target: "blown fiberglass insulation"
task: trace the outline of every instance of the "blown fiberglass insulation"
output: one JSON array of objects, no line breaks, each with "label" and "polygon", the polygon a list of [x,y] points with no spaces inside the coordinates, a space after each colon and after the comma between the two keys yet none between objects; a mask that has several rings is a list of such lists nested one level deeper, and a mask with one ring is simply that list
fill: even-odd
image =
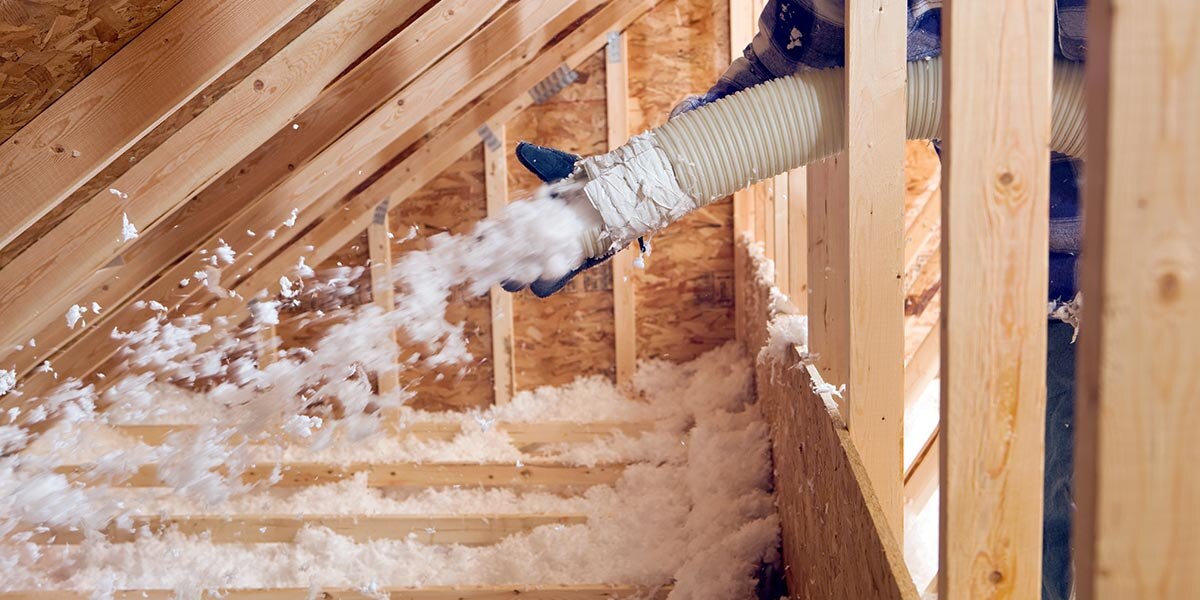
[{"label": "blown fiberglass insulation", "polygon": [[[643,362],[633,382],[635,400],[623,396],[606,378],[584,378],[566,386],[521,393],[507,406],[457,414],[404,411],[406,422],[458,422],[467,441],[488,422],[630,420],[654,420],[665,439],[648,447],[609,442],[577,446],[578,463],[635,461],[615,485],[594,487],[575,497],[497,489],[446,488],[402,492],[367,488],[364,475],[336,484],[290,490],[258,490],[213,505],[166,489],[106,489],[107,503],[129,507],[128,514],[359,514],[582,513],[589,517],[588,525],[545,526],[486,547],[425,545],[408,539],[355,542],[323,528],[307,528],[293,544],[216,544],[171,532],[120,545],[95,539],[76,546],[42,547],[39,555],[26,545],[5,542],[3,590],[165,588],[185,592],[222,587],[350,587],[476,584],[623,583],[652,586],[675,582],[674,598],[730,598],[751,595],[757,566],[776,559],[778,522],[771,493],[766,425],[751,397],[751,367],[730,344],[683,366],[662,362]],[[95,426],[82,444],[95,452],[116,451],[123,443],[114,435],[101,435]],[[455,439],[434,453],[445,459],[478,453]],[[490,440],[481,445],[505,460],[524,456],[513,447]],[[60,425],[29,448],[35,455],[68,427]],[[162,403],[195,404],[198,398],[178,393]],[[333,448],[360,449],[362,444],[340,443]],[[126,437],[124,447],[142,446]]]},{"label": "blown fiberglass insulation", "polygon": [[[207,322],[197,315],[174,316],[167,299],[136,304],[147,319],[134,330],[112,332],[124,362],[102,376],[109,385],[102,393],[71,378],[39,397],[25,397],[21,388],[6,390],[24,402],[1,417],[0,500],[0,566],[7,575],[0,585],[9,590],[52,587],[97,590],[134,587],[172,588],[301,585],[407,585],[568,582],[676,582],[678,598],[728,598],[742,595],[756,566],[773,554],[778,531],[768,487],[766,428],[753,405],[746,408],[750,370],[728,347],[685,367],[647,364],[638,376],[638,391],[653,402],[632,403],[601,380],[584,380],[561,390],[528,394],[510,406],[457,416],[424,414],[402,408],[411,392],[376,395],[365,373],[393,367],[471,365],[463,324],[446,320],[452,290],[480,296],[503,281],[562,276],[589,252],[587,233],[598,227],[597,215],[583,204],[576,183],[544,187],[533,200],[512,203],[500,218],[483,220],[464,235],[439,234],[428,238],[426,248],[399,256],[392,273],[398,289],[394,311],[372,306],[335,310],[324,316],[333,324],[312,347],[290,349],[264,368],[255,361],[255,329],[234,336],[227,318]],[[91,532],[162,502],[191,503],[200,513],[251,502],[268,512],[274,502],[288,503],[279,491],[242,483],[241,474],[254,463],[290,460],[381,460],[519,463],[537,458],[586,465],[619,461],[641,461],[612,492],[591,491],[578,509],[611,516],[582,528],[544,529],[493,549],[427,547],[400,540],[357,544],[324,531],[310,531],[296,545],[220,546],[180,538],[146,539],[124,546],[93,540],[76,547],[41,548],[25,542],[32,527],[72,527]],[[661,427],[647,434],[545,449],[536,457],[522,455],[502,434],[479,425],[493,420],[574,421],[655,419]],[[254,297],[256,307],[286,305],[306,293],[337,299],[353,295],[362,267],[315,273],[300,260],[280,295]],[[382,415],[398,413],[401,420],[461,420],[463,434],[448,443],[383,435]],[[85,463],[89,479],[116,481],[152,464],[171,493],[75,484],[55,469]],[[116,435],[105,426],[119,422],[176,422],[185,415],[200,427],[171,434],[160,446],[149,446]],[[219,287],[221,260],[197,279],[219,297],[233,295]],[[23,428],[54,418],[53,430],[19,453],[31,440]],[[437,502],[437,495],[403,499],[415,509]],[[188,395],[169,383],[196,384],[206,392]],[[232,257],[237,250],[223,245],[207,251]],[[456,490],[447,493],[476,493],[495,501],[495,492]],[[524,496],[511,498],[514,510],[523,510]]]}]

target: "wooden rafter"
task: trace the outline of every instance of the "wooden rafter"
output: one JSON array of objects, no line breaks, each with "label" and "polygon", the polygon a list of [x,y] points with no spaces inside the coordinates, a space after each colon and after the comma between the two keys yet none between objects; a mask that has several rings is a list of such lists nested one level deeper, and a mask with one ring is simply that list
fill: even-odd
[{"label": "wooden rafter", "polygon": [[[238,295],[250,298],[266,290],[274,294],[279,276],[292,270],[302,258],[315,264],[329,256],[364,229],[372,199],[390,195],[395,203],[401,202],[477,143],[475,136],[479,127],[488,122],[506,120],[535,101],[529,91],[563,64],[573,67],[604,45],[608,30],[623,28],[655,4],[657,0],[616,0],[606,6],[565,38],[535,58],[530,64],[483,99],[460,115],[411,155],[381,176],[377,180],[267,262],[256,267],[235,289]],[[214,317],[244,314],[244,303],[234,298],[226,298],[219,301],[209,314]]]},{"label": "wooden rafter", "polygon": [[[38,347],[10,357],[22,378],[43,361],[52,358],[62,371],[82,376],[102,363],[114,350],[107,334],[110,327],[128,329],[145,319],[145,314],[132,308],[133,300],[156,300],[176,307],[196,294],[202,286],[186,287],[180,282],[196,283],[194,273],[208,269],[209,252],[223,239],[238,251],[243,262],[250,253],[269,253],[273,228],[283,229],[290,210],[325,179],[324,167],[295,167],[321,152],[334,139],[371,114],[354,132],[370,128],[387,131],[404,123],[403,118],[414,111],[398,106],[423,95],[436,94],[441,84],[449,94],[458,90],[447,84],[454,74],[439,66],[427,74],[423,60],[436,61],[467,34],[448,34],[484,21],[503,2],[471,3],[473,10],[461,10],[464,0],[444,0],[332,85],[320,101],[296,121],[300,129],[287,128],[245,160],[242,165],[210,187],[147,239],[122,256],[128,259],[101,280],[74,295],[97,301],[108,310],[85,331],[74,332],[63,327],[59,315],[52,315],[37,335]],[[491,25],[455,54],[478,59],[480,48],[501,54],[507,49],[491,37],[496,33]],[[321,156],[336,153],[324,164],[336,164],[347,158],[336,150],[354,145],[350,140],[327,149]],[[231,218],[219,217],[229,206],[246,207]],[[72,342],[76,348],[62,358],[53,355]],[[53,381],[35,381],[34,393]],[[138,288],[157,275],[150,287]],[[468,68],[464,60],[455,67]]]},{"label": "wooden rafter", "polygon": [[307,7],[313,0],[234,0],[216,3],[205,0],[185,0],[0,146],[0,181],[4,210],[0,215],[0,248],[9,243],[140,138]]},{"label": "wooden rafter", "polygon": [[232,166],[289,123],[316,99],[325,87],[392,30],[410,17],[420,6],[383,0],[346,0],[119,178],[111,188],[121,192],[119,200],[107,190],[100,192],[0,271],[0,321],[16,325],[0,332],[0,348],[23,342],[22,328],[46,314],[57,316],[80,299],[69,297],[77,282],[116,258],[132,239],[122,228],[126,221],[144,233],[154,228],[204,186]]}]

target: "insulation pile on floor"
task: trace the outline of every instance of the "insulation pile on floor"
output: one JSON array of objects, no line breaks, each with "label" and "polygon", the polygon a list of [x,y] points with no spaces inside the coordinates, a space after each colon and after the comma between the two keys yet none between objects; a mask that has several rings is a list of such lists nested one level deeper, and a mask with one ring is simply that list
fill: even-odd
[{"label": "insulation pile on floor", "polygon": [[[585,378],[563,387],[519,394],[509,405],[463,414],[418,412],[403,408],[389,415],[391,426],[358,439],[347,430],[318,447],[246,442],[241,455],[258,467],[245,471],[250,490],[212,504],[203,494],[152,486],[163,472],[147,480],[138,473],[88,474],[91,505],[117,507],[115,520],[98,531],[79,533],[66,528],[34,528],[7,535],[0,553],[3,573],[0,590],[77,590],[101,597],[118,590],[172,590],[184,598],[215,589],[281,588],[311,590],[356,590],[368,596],[385,589],[460,586],[612,586],[616,597],[753,598],[759,566],[776,560],[778,528],[770,482],[768,429],[752,400],[749,363],[728,345],[687,364],[644,363],[627,395],[602,378]],[[108,424],[62,422],[26,450],[27,461],[52,452],[61,464],[102,464],[106,457],[143,455],[152,460],[165,436],[182,435],[221,411],[209,398],[162,385],[154,414],[135,423],[123,422],[119,406],[110,411]]]}]

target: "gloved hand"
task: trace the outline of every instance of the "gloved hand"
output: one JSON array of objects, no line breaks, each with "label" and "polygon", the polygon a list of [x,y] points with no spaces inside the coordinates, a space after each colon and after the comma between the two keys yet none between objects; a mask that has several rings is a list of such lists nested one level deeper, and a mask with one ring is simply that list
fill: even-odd
[{"label": "gloved hand", "polygon": [[[515,152],[518,161],[544,183],[552,183],[570,176],[576,163],[581,157],[569,153],[520,141]],[[553,294],[565,286],[577,275],[583,271],[601,264],[610,259],[617,251],[611,250],[601,256],[588,258],[578,267],[556,280],[539,279],[529,284],[529,288],[536,296],[543,298]],[[713,100],[708,94],[688,96],[676,105],[671,112],[670,119],[705,105]],[[525,284],[518,282],[506,282],[501,285],[506,291],[515,292],[525,288]],[[642,253],[647,251],[644,238],[638,237],[638,243]]]},{"label": "gloved hand", "polygon": [[[579,157],[559,150],[538,146],[520,141],[515,152],[518,161],[544,183],[552,183],[570,176]],[[552,280],[540,279],[528,284],[530,291],[539,298],[545,298],[560,290],[581,272],[603,263],[614,255],[616,251],[610,251],[601,256],[588,258],[579,266],[560,278]],[[508,281],[502,284],[503,289],[510,292],[517,292],[526,287],[525,283]]]}]

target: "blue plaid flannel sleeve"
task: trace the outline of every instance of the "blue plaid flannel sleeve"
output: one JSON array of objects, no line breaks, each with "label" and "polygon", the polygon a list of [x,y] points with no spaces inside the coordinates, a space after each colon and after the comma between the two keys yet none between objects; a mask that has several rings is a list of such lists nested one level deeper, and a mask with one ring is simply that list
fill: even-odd
[{"label": "blue plaid flannel sleeve", "polygon": [[[821,69],[843,65],[845,0],[769,0],[759,19],[758,32],[742,56],[732,64],[704,97],[705,103],[771,79],[792,74],[802,69]],[[943,0],[908,0],[907,36],[907,57],[909,61],[940,55],[941,9]],[[1085,52],[1085,15],[1087,0],[1056,0],[1055,28],[1057,55],[1070,60],[1083,61]]]},{"label": "blue plaid flannel sleeve", "polygon": [[[845,0],[768,0],[759,20],[759,29],[752,42],[705,94],[688,98],[672,112],[673,116],[770,79],[790,75],[802,69],[821,69],[843,65]],[[1070,299],[1075,289],[1075,256],[1079,250],[1081,229],[1078,202],[1078,182],[1082,164],[1064,155],[1053,154],[1051,161],[1050,243],[1051,257],[1050,298]],[[940,55],[941,11],[943,0],[908,0],[907,37],[907,57],[909,61]],[[1083,62],[1086,52],[1086,0],[1055,0],[1055,51],[1060,58]]]}]

